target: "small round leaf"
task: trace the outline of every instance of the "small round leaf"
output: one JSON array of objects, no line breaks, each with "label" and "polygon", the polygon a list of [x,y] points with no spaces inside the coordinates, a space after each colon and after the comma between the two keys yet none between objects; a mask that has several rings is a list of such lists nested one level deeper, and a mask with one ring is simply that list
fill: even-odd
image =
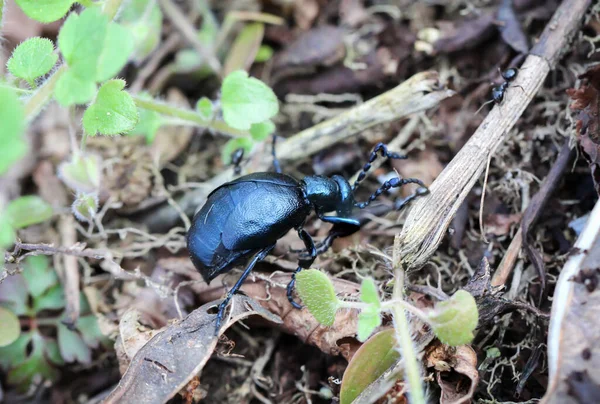
[{"label": "small round leaf", "polygon": [[255,78],[251,77],[244,71],[233,71],[224,79],[221,89],[222,97],[221,101],[222,105],[224,119],[228,125],[241,130],[249,130],[252,124],[265,121],[277,114],[279,108],[277,98],[273,91],[266,84]]},{"label": "small round leaf", "polygon": [[69,10],[76,0],[16,0],[16,2],[27,16],[42,23],[47,23],[55,21],[63,17]]},{"label": "small round leaf", "polygon": [[72,211],[75,217],[80,221],[84,222],[91,223],[97,212],[99,206],[98,197],[97,193],[78,193],[78,194],[72,205]]},{"label": "small round leaf", "polygon": [[199,99],[196,105],[196,109],[204,119],[208,120],[212,118],[214,114],[212,102],[206,97],[201,97],[203,98]]},{"label": "small round leaf", "polygon": [[361,284],[360,299],[362,302],[372,304],[375,308],[380,309],[381,305],[377,288],[373,279],[369,277],[364,278]]},{"label": "small round leaf", "polygon": [[339,299],[337,298],[333,284],[329,278],[323,273],[317,270],[311,269],[307,269],[299,272],[296,276],[296,289],[302,301],[307,307],[310,313],[322,324],[326,326],[332,326],[335,319],[335,314],[340,304]]},{"label": "small round leaf", "polygon": [[5,308],[0,307],[0,324],[2,325],[0,328],[0,347],[8,346],[18,339],[21,331],[20,324],[18,317],[11,311]]},{"label": "small round leaf", "polygon": [[58,59],[58,55],[54,51],[54,44],[49,39],[37,37],[33,37],[21,43],[13,52],[11,57],[7,63],[8,70],[15,76],[23,79],[32,84],[35,79],[48,73],[56,63]]},{"label": "small round leaf", "polygon": [[475,300],[471,294],[464,290],[458,290],[449,300],[438,303],[429,315],[430,324],[436,336],[445,344],[452,346],[464,345],[471,342],[474,337],[473,332],[478,324],[478,312]]},{"label": "small round leaf", "polygon": [[98,190],[100,186],[101,176],[101,161],[99,157],[95,155],[74,155],[71,161],[61,163],[58,168],[58,176],[65,184],[75,191],[80,192],[85,192],[89,193]]}]

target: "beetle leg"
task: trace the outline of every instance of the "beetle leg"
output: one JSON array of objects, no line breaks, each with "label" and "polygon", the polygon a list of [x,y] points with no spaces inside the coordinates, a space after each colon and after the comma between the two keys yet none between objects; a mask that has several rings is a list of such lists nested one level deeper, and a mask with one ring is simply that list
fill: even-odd
[{"label": "beetle leg", "polygon": [[390,159],[406,159],[408,156],[400,155],[394,152],[389,152],[386,145],[382,143],[378,143],[373,150],[370,155],[367,164],[366,162],[353,185],[353,190],[356,190],[360,182],[366,177],[366,173],[371,169],[372,164],[378,156],[378,152],[381,152],[381,156]]},{"label": "beetle leg", "polygon": [[224,300],[219,304],[218,309],[216,320],[215,335],[217,335],[220,328],[224,313],[231,299],[235,293],[239,290],[243,283],[257,263],[265,258],[274,247],[274,244],[259,251],[252,259],[248,265],[245,269],[240,277],[233,287],[229,290]]},{"label": "beetle leg", "polygon": [[297,303],[293,299],[293,291],[295,283],[295,278],[297,273],[299,273],[302,269],[310,267],[316,259],[317,253],[314,242],[311,236],[304,229],[300,228],[298,230],[298,234],[304,243],[309,257],[306,259],[299,259],[299,265],[292,275],[291,279],[287,286],[287,297],[290,303],[293,307],[297,309],[301,309],[303,307]]},{"label": "beetle leg", "polygon": [[277,136],[275,133],[273,136],[272,147],[272,151],[273,165],[275,172],[280,173],[282,173],[282,171],[279,160],[276,156],[276,142]]},{"label": "beetle leg", "polygon": [[367,207],[370,203],[376,200],[382,193],[391,189],[400,187],[406,184],[413,183],[417,184],[424,188],[426,188],[422,181],[418,179],[412,178],[403,179],[396,177],[384,182],[369,198],[368,200],[364,202],[356,203],[355,206],[360,209]]},{"label": "beetle leg", "polygon": [[394,207],[395,210],[400,210],[409,203],[416,198],[420,196],[425,195],[429,193],[429,189],[426,187],[419,187],[410,195],[403,199],[401,199],[395,202]]}]

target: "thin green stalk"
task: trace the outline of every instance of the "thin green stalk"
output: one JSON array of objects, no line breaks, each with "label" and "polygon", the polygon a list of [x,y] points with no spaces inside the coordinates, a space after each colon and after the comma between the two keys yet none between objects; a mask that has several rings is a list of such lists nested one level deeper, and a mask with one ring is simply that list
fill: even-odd
[{"label": "thin green stalk", "polygon": [[34,91],[27,89],[20,88],[4,82],[0,82],[0,88],[4,88],[9,89],[19,94],[32,94]]},{"label": "thin green stalk", "polygon": [[[425,404],[424,392],[421,382],[421,373],[419,370],[419,364],[417,360],[413,343],[411,338],[409,326],[403,305],[395,304],[392,310],[397,340],[401,348],[401,353],[404,360],[404,369],[410,392],[410,400],[411,404]],[[399,264],[400,261],[398,256],[399,246],[399,238],[397,235],[394,244],[394,253],[393,262],[395,270],[395,283],[393,291],[393,300],[403,300],[404,294],[404,270]]]},{"label": "thin green stalk", "polygon": [[56,84],[61,76],[66,72],[68,68],[66,65],[62,65],[46,80],[42,86],[37,89],[25,104],[25,112],[27,121],[33,120],[53,95]]},{"label": "thin green stalk", "polygon": [[192,123],[200,127],[212,129],[221,133],[228,134],[234,137],[244,136],[248,133],[231,127],[221,120],[206,120],[198,113],[192,110],[173,106],[155,100],[143,98],[136,95],[131,95],[134,101],[139,108],[141,108],[157,112],[164,115],[181,119]]}]

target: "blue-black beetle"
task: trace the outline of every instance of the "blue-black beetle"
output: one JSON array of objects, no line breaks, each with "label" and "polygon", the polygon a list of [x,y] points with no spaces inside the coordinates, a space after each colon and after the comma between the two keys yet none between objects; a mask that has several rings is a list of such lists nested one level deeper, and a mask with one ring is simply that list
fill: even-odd
[{"label": "blue-black beetle", "polygon": [[[385,182],[366,202],[356,203],[353,192],[365,176],[379,152],[387,158],[400,159],[407,157],[388,152],[386,145],[380,143],[375,148],[353,186],[344,178],[338,175],[330,177],[318,176],[307,176],[300,181],[281,172],[273,150],[275,172],[263,172],[246,175],[220,186],[209,195],[205,204],[195,215],[187,235],[187,245],[192,262],[207,282],[228,271],[235,265],[252,257],[238,281],[230,290],[218,309],[215,333],[219,330],[224,312],[232,296],[240,287],[255,265],[273,249],[277,241],[292,229],[296,229],[306,248],[306,253],[299,261],[299,265],[287,288],[288,299],[294,307],[299,308],[292,295],[296,273],[311,266],[318,253],[325,251],[332,243],[335,238],[349,235],[359,230],[361,222],[351,215],[355,208],[363,209],[385,191],[413,182],[421,186],[414,194],[405,199],[398,209],[417,196],[428,192],[421,180],[394,178]],[[313,209],[321,220],[335,224],[322,244],[316,246],[311,237],[303,228],[304,223]],[[325,216],[326,212],[336,212],[338,216]]]}]

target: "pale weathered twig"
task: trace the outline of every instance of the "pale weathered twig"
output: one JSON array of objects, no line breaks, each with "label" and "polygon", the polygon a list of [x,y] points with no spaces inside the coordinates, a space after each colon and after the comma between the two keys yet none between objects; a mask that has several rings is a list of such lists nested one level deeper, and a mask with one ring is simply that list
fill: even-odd
[{"label": "pale weathered twig", "polygon": [[561,54],[566,51],[570,40],[576,32],[580,22],[591,0],[565,0],[546,27],[542,36],[524,63],[517,77],[508,90],[504,102],[494,107],[473,135],[430,187],[430,194],[416,201],[407,218],[401,233],[403,264],[406,268],[421,268],[435,251],[442,240],[456,212],[482,173],[491,152],[502,143],[544,81],[548,73],[555,65]]}]

